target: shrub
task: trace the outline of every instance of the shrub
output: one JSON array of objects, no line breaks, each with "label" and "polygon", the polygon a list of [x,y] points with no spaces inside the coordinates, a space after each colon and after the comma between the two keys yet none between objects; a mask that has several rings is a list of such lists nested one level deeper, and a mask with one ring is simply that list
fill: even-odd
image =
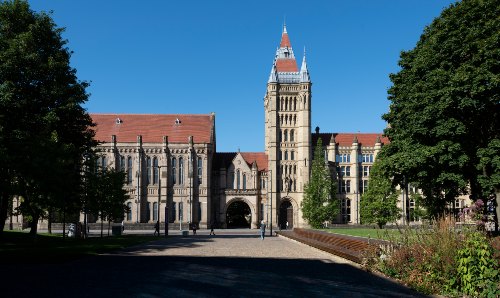
[{"label": "shrub", "polygon": [[[500,278],[498,257],[500,257],[500,249],[495,250],[494,245],[500,246],[500,239],[489,242],[484,233],[474,227],[465,227],[460,230],[455,230],[455,221],[451,218],[442,218],[432,226],[423,226],[419,229],[413,230],[409,228],[401,229],[401,235],[390,240],[389,245],[382,247],[378,254],[378,261],[371,260],[365,264],[372,270],[379,270],[387,275],[398,279],[409,286],[425,294],[442,294],[454,296],[467,295],[478,297],[500,297]],[[367,255],[373,257],[374,251]]]}]

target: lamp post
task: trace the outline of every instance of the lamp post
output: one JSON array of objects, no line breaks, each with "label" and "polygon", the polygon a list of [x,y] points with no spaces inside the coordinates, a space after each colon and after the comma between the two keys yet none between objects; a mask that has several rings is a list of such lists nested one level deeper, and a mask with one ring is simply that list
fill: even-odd
[{"label": "lamp post", "polygon": [[139,177],[140,179],[139,171],[136,171],[137,183],[137,192],[136,209],[136,223],[139,223],[139,212],[140,198],[140,194]]}]

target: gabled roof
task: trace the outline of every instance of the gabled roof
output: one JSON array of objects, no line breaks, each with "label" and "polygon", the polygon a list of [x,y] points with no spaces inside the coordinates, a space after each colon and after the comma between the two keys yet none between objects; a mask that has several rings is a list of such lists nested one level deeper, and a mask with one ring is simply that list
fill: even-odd
[{"label": "gabled roof", "polygon": [[388,138],[383,136],[379,133],[312,133],[312,145],[316,147],[317,140],[321,137],[323,146],[329,145],[332,135],[335,137],[335,142],[340,146],[351,146],[355,138],[356,137],[360,145],[363,146],[373,147],[376,143],[377,137],[381,137],[380,138],[382,144],[387,144],[390,142]]},{"label": "gabled roof", "polygon": [[[250,168],[251,168],[254,161],[256,162],[259,171],[266,171],[268,163],[267,155],[263,152],[240,152],[240,154],[247,163]],[[219,153],[216,153],[214,157],[213,168],[217,170],[223,168],[227,169],[232,162],[238,153],[236,152],[223,152]]]},{"label": "gabled roof", "polygon": [[256,162],[258,170],[261,171],[266,171],[268,166],[268,159],[267,155],[263,152],[240,152],[241,155],[249,165],[251,167],[254,161]]},{"label": "gabled roof", "polygon": [[97,125],[93,128],[96,132],[96,140],[103,142],[111,142],[112,135],[116,135],[117,142],[137,142],[137,136],[141,134],[143,143],[163,143],[163,136],[168,136],[168,143],[188,143],[189,136],[193,136],[193,143],[213,143],[212,134],[214,122],[214,114],[211,115],[167,114],[89,114]]}]

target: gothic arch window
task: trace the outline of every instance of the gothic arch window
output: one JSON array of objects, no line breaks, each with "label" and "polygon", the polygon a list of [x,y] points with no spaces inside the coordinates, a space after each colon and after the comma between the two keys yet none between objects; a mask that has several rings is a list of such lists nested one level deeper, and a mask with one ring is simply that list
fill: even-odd
[{"label": "gothic arch window", "polygon": [[243,182],[242,180],[243,183],[243,190],[246,190],[246,174],[243,174],[242,177]]},{"label": "gothic arch window", "polygon": [[288,110],[288,97],[286,97],[285,100],[285,110]]},{"label": "gothic arch window", "polygon": [[281,97],[281,101],[280,110],[283,110],[284,105],[284,101],[283,97]]},{"label": "gothic arch window", "polygon": [[287,142],[288,140],[288,131],[286,130],[284,130],[284,141]]},{"label": "gothic arch window", "polygon": [[124,172],[126,171],[125,162],[125,157],[123,156],[119,156],[119,171],[123,171]]},{"label": "gothic arch window", "polygon": [[131,184],[132,182],[132,159],[129,155],[127,158],[127,184]]},{"label": "gothic arch window", "polygon": [[155,202],[153,204],[153,221],[155,221],[155,223],[158,219],[158,204],[159,203]]},{"label": "gothic arch window", "polygon": [[294,117],[294,121],[293,119],[294,125],[296,125],[296,118],[297,118],[295,114]]},{"label": "gothic arch window", "polygon": [[295,132],[293,128],[291,131],[290,129],[290,141],[292,141],[293,143],[294,139],[294,134]]},{"label": "gothic arch window", "polygon": [[237,188],[239,191],[240,187],[240,172],[241,171],[237,170],[236,175],[236,182]]},{"label": "gothic arch window", "polygon": [[183,159],[181,156],[179,159],[179,184],[184,184],[184,166]]},{"label": "gothic arch window", "polygon": [[296,174],[296,165],[294,165],[293,168],[293,174]]},{"label": "gothic arch window", "polygon": [[285,158],[283,159],[288,160],[288,151],[285,150],[284,155],[285,153]]},{"label": "gothic arch window", "polygon": [[198,157],[197,165],[197,169],[198,183],[201,184],[202,182],[202,176],[203,166],[203,162],[202,157]]},{"label": "gothic arch window", "polygon": [[234,189],[234,184],[235,186],[234,179],[234,172],[231,172],[229,176],[229,185],[231,189]]},{"label": "gothic arch window", "polygon": [[294,97],[294,101],[293,110],[296,111],[297,101],[296,97]]},{"label": "gothic arch window", "polygon": [[282,142],[282,130],[280,130],[279,133],[279,142]]},{"label": "gothic arch window", "polygon": [[146,171],[147,175],[146,180],[146,185],[149,185],[151,181],[151,158],[148,156],[146,160]]},{"label": "gothic arch window", "polygon": [[281,115],[280,118],[280,124],[283,125],[283,115]]},{"label": "gothic arch window", "polygon": [[290,159],[290,160],[294,160],[294,151],[291,151],[290,156],[291,154]]},{"label": "gothic arch window", "polygon": [[285,124],[288,124],[288,115],[285,115]]},{"label": "gothic arch window", "polygon": [[127,215],[126,217],[127,221],[132,221],[132,203],[130,202],[128,203],[127,204]]},{"label": "gothic arch window", "polygon": [[158,158],[156,157],[157,156],[153,157],[153,184],[158,184],[159,179]]},{"label": "gothic arch window", "polygon": [[289,165],[288,169],[288,173],[291,174],[292,174],[292,165]]},{"label": "gothic arch window", "polygon": [[177,161],[175,157],[173,157],[172,160],[172,174],[171,172],[172,179],[172,183],[175,184],[177,183],[176,178],[177,175],[176,170],[177,165],[176,162]]}]

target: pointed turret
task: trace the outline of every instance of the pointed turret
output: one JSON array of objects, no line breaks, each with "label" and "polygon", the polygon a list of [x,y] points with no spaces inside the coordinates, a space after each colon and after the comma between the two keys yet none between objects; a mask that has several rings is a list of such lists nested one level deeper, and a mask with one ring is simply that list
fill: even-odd
[{"label": "pointed turret", "polygon": [[[280,43],[280,47],[277,49],[275,62],[277,71],[279,73],[298,73],[298,69],[297,65],[289,37],[286,29],[286,25],[284,25],[281,39]],[[278,73],[278,79],[280,77]]]},{"label": "pointed turret", "polygon": [[274,60],[272,67],[270,75],[268,81],[268,83],[276,83],[277,81],[277,76],[278,76],[276,67],[276,63]]},{"label": "pointed turret", "polygon": [[300,82],[310,82],[310,76],[307,68],[306,57],[306,51],[304,46],[304,52],[303,59],[300,72]]}]

